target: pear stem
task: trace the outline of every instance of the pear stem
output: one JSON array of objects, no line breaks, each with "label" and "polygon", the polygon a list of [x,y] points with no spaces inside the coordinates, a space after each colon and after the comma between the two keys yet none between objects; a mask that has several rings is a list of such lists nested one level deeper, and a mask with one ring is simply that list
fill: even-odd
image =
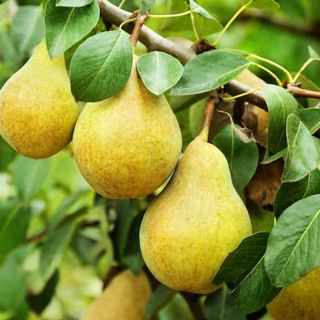
[{"label": "pear stem", "polygon": [[137,43],[139,39],[140,33],[145,22],[148,17],[148,14],[146,13],[144,14],[138,13],[135,23],[135,25],[130,37],[130,40],[133,47],[136,47]]},{"label": "pear stem", "polygon": [[187,293],[182,293],[182,294],[188,305],[193,315],[196,320],[205,320],[205,316],[204,316],[203,312],[199,303],[199,296],[195,294]]},{"label": "pear stem", "polygon": [[201,133],[207,132],[204,134],[206,135],[205,138],[207,141],[209,137],[209,133],[215,109],[216,104],[219,102],[219,97],[216,95],[211,95],[206,105],[203,120],[202,125],[202,129]]}]

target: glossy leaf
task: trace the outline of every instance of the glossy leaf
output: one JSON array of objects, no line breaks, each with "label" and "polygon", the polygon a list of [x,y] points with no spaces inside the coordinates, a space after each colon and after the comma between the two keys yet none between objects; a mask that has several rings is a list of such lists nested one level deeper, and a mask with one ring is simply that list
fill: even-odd
[{"label": "glossy leaf", "polygon": [[24,7],[19,7],[17,11],[12,20],[11,29],[12,37],[16,47],[20,53],[26,54],[40,42],[43,37],[44,33],[44,23],[43,12],[41,8],[37,6],[22,6]]},{"label": "glossy leaf", "polygon": [[313,135],[316,131],[320,129],[320,109],[319,107],[315,107],[313,108],[301,109],[298,111],[298,115],[301,120],[303,123]]},{"label": "glossy leaf", "polygon": [[59,7],[83,7],[88,5],[92,3],[95,0],[56,0],[56,6]]},{"label": "glossy leaf", "polygon": [[64,53],[68,49],[87,35],[96,25],[99,19],[100,13],[98,4],[96,0],[88,6],[75,8],[57,7],[55,5],[55,0],[49,0],[46,5],[45,10],[45,23],[46,27],[45,30],[47,47],[51,57],[56,57]]},{"label": "glossy leaf", "polygon": [[199,55],[186,64],[184,68],[184,73],[182,77],[175,87],[174,86],[171,92],[172,95],[189,95],[207,92],[220,87],[225,84],[248,67],[249,63],[245,58],[240,55],[220,50],[206,52]]},{"label": "glossy leaf", "polygon": [[237,307],[245,313],[251,313],[259,310],[265,305],[273,299],[278,292],[276,288],[272,287],[264,268],[263,261],[269,234],[267,233],[257,233],[244,239],[238,247],[232,252],[227,257],[222,264],[219,271],[213,281],[217,284],[225,282],[230,286],[232,290],[231,294]]},{"label": "glossy leaf", "polygon": [[249,182],[254,174],[258,165],[259,155],[256,143],[241,130],[239,126],[229,125],[220,131],[213,141],[213,142],[224,154],[228,161],[230,169],[232,180],[235,187],[238,192],[241,192]]},{"label": "glossy leaf", "polygon": [[8,255],[4,262],[0,266],[0,284],[1,282],[0,291],[0,309],[10,311],[14,314],[20,307],[24,300],[26,293],[26,276],[17,262],[14,256],[14,251],[12,254]]},{"label": "glossy leaf", "polygon": [[285,209],[299,200],[315,194],[320,194],[320,172],[318,168],[308,174],[306,177],[301,180],[295,182],[289,183],[283,183],[280,188],[276,196],[274,206],[275,216],[279,217]]},{"label": "glossy leaf", "polygon": [[298,106],[297,102],[293,96],[284,89],[278,86],[266,84],[262,86],[261,90],[263,94],[267,104],[270,116],[269,128],[268,145],[268,150],[272,153],[276,153],[282,150],[286,147],[286,130],[285,132],[287,116],[291,113],[296,113],[298,110]]},{"label": "glossy leaf", "polygon": [[283,182],[292,182],[297,181],[303,178],[316,168],[319,163],[320,159],[319,147],[316,140],[310,133],[306,127],[296,115],[293,114],[288,117],[287,124],[287,130],[288,152],[283,172],[282,178]]},{"label": "glossy leaf", "polygon": [[278,287],[287,286],[297,281],[312,270],[320,266],[320,239],[319,235],[320,231],[320,195],[313,195],[295,203],[284,211],[279,218],[270,235],[265,256],[265,267],[272,284]]},{"label": "glossy leaf", "polygon": [[126,33],[119,31],[112,31],[110,32],[103,32],[91,37],[81,44],[75,53],[71,61],[70,70],[71,84],[72,92],[77,99],[83,101],[99,101],[112,96],[119,92],[125,85],[130,75],[132,64],[132,51],[128,36]]},{"label": "glossy leaf", "polygon": [[146,320],[150,320],[154,318],[161,309],[167,304],[168,304],[173,297],[175,293],[176,292],[172,290],[163,285],[159,285],[152,294],[152,295],[148,303],[145,314]]},{"label": "glossy leaf", "polygon": [[162,30],[166,36],[181,36],[185,37],[191,40],[195,40],[195,35],[193,30],[192,19],[196,30],[196,31],[200,37],[204,37],[215,33],[219,31],[223,28],[220,22],[207,11],[196,2],[192,0],[187,1],[173,1],[172,0],[170,14],[179,13],[187,11],[191,9],[192,13],[188,15],[180,17],[170,18],[165,19],[162,28]]},{"label": "glossy leaf", "polygon": [[144,55],[138,60],[137,67],[139,73],[145,86],[147,87],[147,89],[156,95],[160,95],[172,87],[178,82],[181,77],[183,73],[183,67],[179,61],[175,58],[165,53],[155,51]]},{"label": "glossy leaf", "polygon": [[4,253],[8,252],[12,250],[25,241],[26,236],[31,216],[30,209],[22,207],[16,199],[12,200],[5,201],[0,203],[0,253]]},{"label": "glossy leaf", "polygon": [[37,194],[45,180],[49,172],[51,163],[51,159],[35,160],[19,155],[16,159],[12,164],[13,180],[17,188],[19,196],[25,201],[30,201],[33,196]]},{"label": "glossy leaf", "polygon": [[233,299],[230,295],[226,286],[223,286],[221,289],[207,296],[205,301],[203,305],[203,309],[205,317],[205,319],[216,320],[246,320],[246,315],[237,308],[234,303]]}]

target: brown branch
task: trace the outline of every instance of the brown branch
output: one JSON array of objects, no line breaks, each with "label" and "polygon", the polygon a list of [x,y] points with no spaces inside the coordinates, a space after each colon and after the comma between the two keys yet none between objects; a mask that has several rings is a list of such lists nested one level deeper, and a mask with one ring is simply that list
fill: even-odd
[{"label": "brown branch", "polygon": [[193,315],[196,320],[205,320],[205,316],[204,316],[203,312],[199,303],[199,296],[194,294],[188,293],[182,293],[182,294],[188,305]]},{"label": "brown branch", "polygon": [[[143,26],[141,30],[139,39],[148,49],[150,51],[156,50],[165,52],[175,57],[184,64],[195,57],[195,52],[190,48],[186,48],[176,44],[167,39],[164,38],[146,26]],[[99,0],[101,15],[104,21],[119,26],[124,21],[129,19],[132,15],[131,13],[121,9],[106,0]],[[233,95],[245,93],[253,89],[237,80],[233,79],[225,87],[227,91]],[[264,98],[260,92],[255,92],[242,98],[242,100],[258,106],[263,109],[268,110]],[[294,90],[293,94],[297,97],[306,97],[306,93],[299,90]],[[123,28],[130,33],[132,30],[132,25],[127,25]],[[310,92],[312,99],[316,96],[315,92]],[[185,101],[184,106],[189,106]]]},{"label": "brown branch", "polygon": [[264,12],[248,10],[248,11],[243,13],[238,19],[238,21],[247,21],[256,20],[263,23],[276,27],[280,28],[287,31],[291,33],[297,34],[298,33],[307,36],[313,37],[320,40],[320,26],[313,24],[300,24],[277,16],[264,13]]},{"label": "brown branch", "polygon": [[133,30],[132,31],[130,38],[131,43],[133,47],[136,47],[137,42],[138,42],[141,30],[148,16],[149,15],[145,14],[138,13]]},{"label": "brown branch", "polygon": [[297,97],[312,98],[316,99],[320,99],[320,92],[316,91],[313,91],[300,88],[296,86],[290,85],[290,83],[287,87],[287,90],[292,94]]}]

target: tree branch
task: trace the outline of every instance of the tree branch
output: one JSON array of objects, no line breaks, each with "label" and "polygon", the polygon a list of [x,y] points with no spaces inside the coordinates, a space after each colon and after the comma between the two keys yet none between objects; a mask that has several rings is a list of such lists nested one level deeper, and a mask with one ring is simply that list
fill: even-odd
[{"label": "tree branch", "polygon": [[305,36],[309,36],[320,40],[320,26],[312,24],[301,24],[279,17],[272,15],[259,11],[248,10],[239,17],[238,21],[247,21],[256,20],[263,23],[269,24],[269,25],[283,29],[291,33],[297,34],[297,33],[301,34]]},{"label": "tree branch", "polygon": [[309,98],[320,99],[320,92],[303,89],[300,88],[296,86],[293,86],[289,84],[287,87],[287,89],[292,95],[302,97]]},{"label": "tree branch", "polygon": [[[181,63],[185,64],[195,56],[195,52],[190,48],[186,48],[176,44],[167,39],[164,38],[146,26],[143,26],[141,30],[139,39],[148,49],[150,52],[156,50],[165,52],[177,58]],[[104,21],[118,26],[124,21],[130,19],[132,13],[126,11],[119,8],[106,0],[99,0],[101,15]],[[232,79],[225,87],[228,92],[233,95],[236,95],[247,92],[253,89],[237,80]],[[243,97],[242,100],[256,105],[265,110],[268,110],[264,98],[260,92],[254,92]],[[297,97],[307,97],[306,94],[310,94],[310,98],[318,97],[318,92],[306,91],[302,92],[302,89],[296,90],[291,89],[291,92]],[[123,28],[131,34],[133,28],[132,24],[128,24]]]}]

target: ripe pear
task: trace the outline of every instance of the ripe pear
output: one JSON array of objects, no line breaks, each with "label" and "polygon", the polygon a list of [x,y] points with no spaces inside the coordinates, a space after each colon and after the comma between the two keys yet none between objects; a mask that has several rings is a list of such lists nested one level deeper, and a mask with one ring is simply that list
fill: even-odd
[{"label": "ripe pear", "polygon": [[49,157],[66,147],[71,140],[73,131],[79,112],[79,108],[71,92],[70,81],[65,66],[64,56],[51,60],[44,42],[42,42],[35,50],[29,61],[6,82],[0,92],[0,133],[7,142],[17,151],[28,157],[36,159]]},{"label": "ripe pear", "polygon": [[140,246],[144,261],[154,276],[162,283],[175,290],[204,294],[214,291],[216,287],[212,281],[220,266],[229,253],[235,249],[243,239],[251,234],[251,225],[249,216],[246,208],[233,186],[227,161],[222,152],[213,145],[207,142],[208,128],[204,128],[198,137],[190,143],[185,152],[170,183],[149,207],[144,215],[140,231]]},{"label": "ripe pear", "polygon": [[320,316],[320,268],[317,268],[295,283],[283,289],[280,293],[267,307],[268,310],[275,320],[318,320]]},{"label": "ripe pear", "polygon": [[151,288],[148,280],[145,274],[142,272],[137,276],[128,270],[121,273],[114,278],[99,298],[93,303],[84,317],[83,320],[122,320],[126,319],[135,320],[141,320],[145,319],[144,315],[147,304],[151,295]]},{"label": "ripe pear", "polygon": [[82,174],[88,182],[100,195],[113,199],[129,199],[147,196],[166,181],[175,167],[182,147],[182,138],[178,122],[171,108],[163,95],[155,96],[145,88],[136,71],[136,58],[134,58],[133,68],[129,79],[123,90],[114,96],[100,102],[88,103],[81,114],[75,128],[73,143],[74,156],[77,164]]}]

